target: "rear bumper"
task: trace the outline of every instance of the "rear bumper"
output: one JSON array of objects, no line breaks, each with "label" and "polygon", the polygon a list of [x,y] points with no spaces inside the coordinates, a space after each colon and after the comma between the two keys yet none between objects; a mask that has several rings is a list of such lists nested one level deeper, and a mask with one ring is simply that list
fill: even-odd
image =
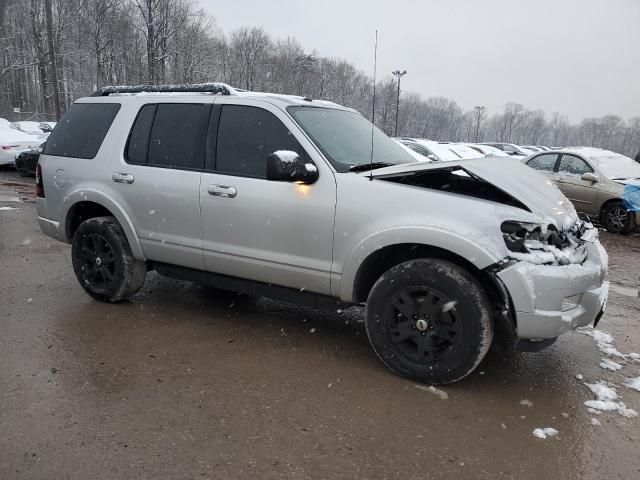
[{"label": "rear bumper", "polygon": [[583,264],[561,266],[535,265],[525,262],[519,262],[504,269],[497,274],[509,292],[514,307],[518,339],[550,339],[575,328],[593,323],[605,308],[609,285],[605,279],[607,271],[608,259],[606,252],[597,240],[587,245],[587,258]]},{"label": "rear bumper", "polygon": [[38,216],[38,222],[43,233],[57,240],[64,241],[64,240],[60,238],[60,227],[59,222],[55,221],[42,217]]}]

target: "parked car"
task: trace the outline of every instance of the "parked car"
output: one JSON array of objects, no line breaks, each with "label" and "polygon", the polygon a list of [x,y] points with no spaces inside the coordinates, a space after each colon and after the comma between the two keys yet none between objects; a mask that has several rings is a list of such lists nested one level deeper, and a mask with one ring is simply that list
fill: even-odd
[{"label": "parked car", "polygon": [[298,97],[241,92],[221,83],[192,86],[109,87],[72,104],[52,133],[38,162],[36,184],[38,221],[45,234],[70,244],[73,269],[80,285],[94,299],[113,303],[132,297],[143,285],[147,271],[236,291],[334,310],[355,304],[366,304],[365,326],[373,348],[388,368],[409,379],[436,384],[455,382],[474,370],[488,351],[497,324],[511,332],[521,349],[540,350],[570,329],[599,321],[607,295],[607,258],[592,225],[582,222],[570,202],[547,180],[519,162],[498,162],[490,158],[421,164],[357,112],[334,103]]},{"label": "parked car", "polygon": [[520,158],[521,159],[531,154],[532,152],[524,150],[520,147],[514,144],[497,142],[485,142],[484,145],[488,145],[496,148],[503,151],[512,156],[516,158]]},{"label": "parked car", "polygon": [[32,148],[36,148],[41,142],[34,136],[12,128],[8,128],[5,124],[0,123],[0,165],[14,165],[17,155],[21,152]]},{"label": "parked car", "polygon": [[426,162],[430,162],[434,160],[428,158],[417,152],[408,147],[399,140],[398,139],[394,139],[402,149],[403,149],[413,157],[415,161]]},{"label": "parked car", "polygon": [[38,162],[39,156],[43,149],[45,143],[43,143],[36,148],[24,151],[17,156],[15,160],[15,167],[21,177],[28,177],[30,176],[35,177],[36,171],[36,167]]},{"label": "parked car", "polygon": [[598,220],[607,231],[614,233],[629,233],[636,227],[636,212],[626,210],[623,197],[626,185],[632,182],[640,183],[640,164],[625,156],[605,150],[583,147],[557,150],[536,155],[524,160],[528,166],[541,172],[555,182],[560,189],[573,203],[577,210]]},{"label": "parked car", "polygon": [[491,157],[510,158],[514,158],[505,152],[499,149],[492,146],[481,144],[476,144],[468,143],[467,146],[479,152],[485,156]]},{"label": "parked car", "polygon": [[[453,144],[445,142],[438,142],[429,140],[403,137],[396,140],[415,152],[430,160],[439,162],[444,161],[456,161],[465,158],[476,158],[480,155],[476,152],[462,145]],[[452,146],[457,145],[457,147]]]}]

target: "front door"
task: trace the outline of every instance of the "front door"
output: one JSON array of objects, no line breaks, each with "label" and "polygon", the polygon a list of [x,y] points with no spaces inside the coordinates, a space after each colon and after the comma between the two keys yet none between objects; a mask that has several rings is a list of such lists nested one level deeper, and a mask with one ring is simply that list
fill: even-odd
[{"label": "front door", "polygon": [[[201,200],[204,262],[207,271],[320,293],[329,294],[336,195],[336,185],[333,172],[314,147],[285,113],[267,102],[245,99],[217,99],[213,109],[219,111],[217,128],[213,129],[211,124],[207,147],[207,167],[202,176],[200,192]],[[308,185],[266,180],[266,162],[268,155],[279,150],[293,151],[316,164],[320,174],[316,183]]]},{"label": "front door", "polygon": [[593,173],[593,169],[582,159],[576,155],[566,154],[562,154],[558,170],[557,183],[560,189],[572,202],[577,210],[584,213],[594,215],[598,214],[597,206],[596,202],[598,191],[596,186],[597,182],[582,180],[581,176],[586,173]]}]

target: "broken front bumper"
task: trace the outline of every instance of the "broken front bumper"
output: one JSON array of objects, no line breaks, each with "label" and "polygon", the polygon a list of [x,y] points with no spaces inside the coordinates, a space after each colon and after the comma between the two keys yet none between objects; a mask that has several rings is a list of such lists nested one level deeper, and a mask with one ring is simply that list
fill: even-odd
[{"label": "broken front bumper", "polygon": [[605,281],[608,265],[608,256],[598,240],[586,244],[587,257],[583,264],[562,265],[536,265],[521,261],[509,266],[497,273],[510,295],[514,309],[518,339],[547,339],[554,338],[571,329],[593,323],[599,316],[605,307],[608,294],[609,282]]}]

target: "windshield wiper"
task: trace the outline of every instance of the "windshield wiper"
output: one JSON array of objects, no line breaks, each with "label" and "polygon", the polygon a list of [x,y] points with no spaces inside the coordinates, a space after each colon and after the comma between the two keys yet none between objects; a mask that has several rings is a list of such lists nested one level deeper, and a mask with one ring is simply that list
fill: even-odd
[{"label": "windshield wiper", "polygon": [[394,164],[386,162],[371,162],[373,163],[360,164],[351,166],[349,169],[350,172],[358,172],[376,169],[378,168],[382,168],[394,165]]}]

